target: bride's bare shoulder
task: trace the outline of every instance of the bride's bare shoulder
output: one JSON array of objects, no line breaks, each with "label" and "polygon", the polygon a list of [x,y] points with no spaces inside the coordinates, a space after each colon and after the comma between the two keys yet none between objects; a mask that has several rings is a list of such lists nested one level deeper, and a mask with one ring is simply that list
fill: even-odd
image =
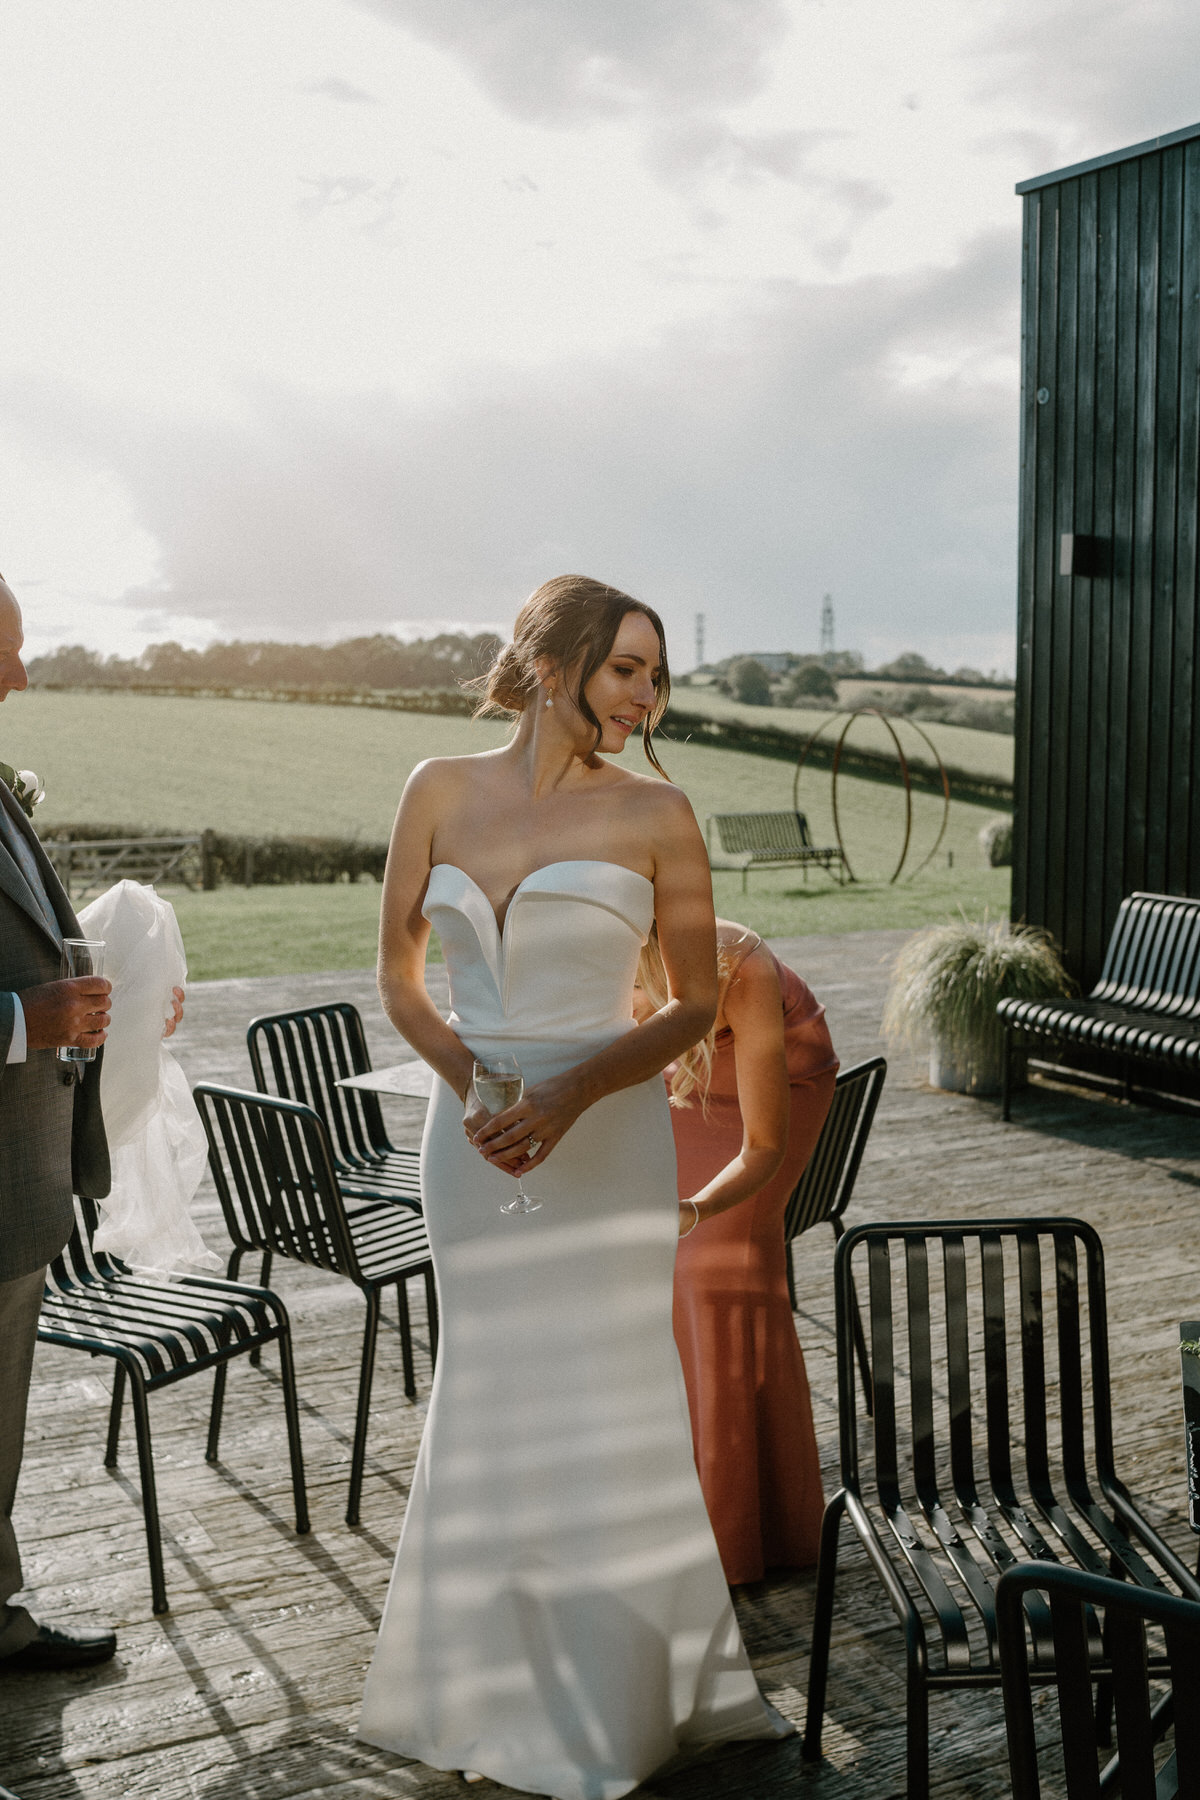
[{"label": "bride's bare shoulder", "polygon": [[620,796],[623,804],[652,830],[673,833],[682,830],[695,829],[695,815],[688,797],[682,789],[659,777],[632,770],[620,770]]},{"label": "bride's bare shoulder", "polygon": [[405,785],[405,795],[424,800],[448,796],[474,788],[494,760],[495,752],[483,752],[459,756],[428,758],[414,766]]}]

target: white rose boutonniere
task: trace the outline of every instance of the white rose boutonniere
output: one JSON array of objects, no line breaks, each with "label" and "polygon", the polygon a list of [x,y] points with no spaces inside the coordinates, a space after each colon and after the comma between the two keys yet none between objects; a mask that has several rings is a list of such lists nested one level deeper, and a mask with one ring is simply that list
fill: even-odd
[{"label": "white rose boutonniere", "polygon": [[45,799],[45,787],[33,770],[16,770],[6,763],[0,762],[0,779],[8,786],[27,817],[32,820],[35,808]]}]

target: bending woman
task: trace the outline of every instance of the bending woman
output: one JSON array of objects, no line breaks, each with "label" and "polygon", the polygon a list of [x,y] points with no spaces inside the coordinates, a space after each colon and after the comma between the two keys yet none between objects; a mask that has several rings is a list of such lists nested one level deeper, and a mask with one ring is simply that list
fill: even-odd
[{"label": "bending woman", "polygon": [[[720,1003],[710,1037],[666,1070],[678,1162],[681,1235],[675,1273],[674,1330],[687,1388],[697,1468],[728,1582],[753,1582],[773,1567],[803,1567],[816,1563],[823,1496],[808,1384],[788,1294],[783,1219],[788,1197],[807,1164],[831,1103],[838,1064],[821,1007],[800,976],[779,961],[757,935],[734,922],[718,920]],[[662,965],[652,940],[643,956],[639,983],[652,1006],[663,990]]]},{"label": "bending woman", "polygon": [[[442,1311],[441,1344],[429,1412],[361,1717],[360,1737],[443,1769],[468,1769],[557,1800],[616,1800],[683,1748],[787,1730],[760,1697],[739,1636],[695,1473],[670,1324],[678,1212],[673,1145],[661,1070],[710,1028],[716,1001],[714,918],[705,849],[686,797],[655,774],[635,775],[609,763],[640,723],[647,756],[668,689],[660,620],[631,597],[581,577],[563,577],[537,590],[487,680],[485,709],[517,715],[513,739],[500,750],[421,764],[404,789],[386,870],[380,941],[380,989],[389,1018],[437,1073],[422,1150],[422,1189]],[[637,1029],[631,1002],[639,952],[656,918],[666,979],[663,1004]],[[472,1093],[473,1061],[517,1058],[524,1092],[490,1119]],[[453,1009],[443,1022],[424,989],[424,960],[431,924],[442,939]],[[541,1207],[528,1215],[501,1212],[521,1175]]]}]

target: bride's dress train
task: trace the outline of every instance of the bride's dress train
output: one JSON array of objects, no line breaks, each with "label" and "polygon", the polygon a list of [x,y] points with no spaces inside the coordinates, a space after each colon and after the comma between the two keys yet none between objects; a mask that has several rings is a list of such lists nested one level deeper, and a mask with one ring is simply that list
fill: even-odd
[{"label": "bride's dress train", "polygon": [[[442,1337],[429,1412],[359,1726],[360,1738],[443,1769],[474,1769],[513,1787],[566,1800],[617,1800],[682,1749],[788,1730],[760,1697],[741,1642],[694,1468],[686,1400],[670,1322],[677,1221],[674,1151],[663,1081],[659,1076],[590,1107],[526,1184],[544,1203],[536,1215],[502,1216],[512,1179],[488,1167],[465,1139],[457,1096],[436,1082],[423,1147],[422,1184],[441,1301]],[[633,975],[653,911],[653,884],[619,864],[573,860],[538,869],[517,888],[501,933],[486,895],[456,866],[433,868],[424,910],[441,937],[450,977],[453,1025],[477,1055],[503,1048],[518,1055],[528,1086],[582,1060],[629,1029]]]}]

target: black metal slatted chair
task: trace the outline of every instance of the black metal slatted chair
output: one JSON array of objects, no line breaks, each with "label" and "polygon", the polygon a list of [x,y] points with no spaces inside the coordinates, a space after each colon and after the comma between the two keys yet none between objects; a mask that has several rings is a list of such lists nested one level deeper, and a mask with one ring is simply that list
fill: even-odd
[{"label": "black metal slatted chair", "polygon": [[367,1073],[372,1067],[360,1013],[350,1002],[339,1002],[259,1017],[248,1026],[247,1043],[255,1084],[259,1090],[312,1107],[326,1124],[339,1188],[353,1209],[359,1200],[392,1200],[420,1208],[419,1152],[394,1146],[388,1138],[378,1097],[367,1090],[338,1088],[337,1082],[345,1077]]},{"label": "black metal slatted chair", "polygon": [[[887,1072],[887,1060],[880,1055],[838,1073],[832,1103],[813,1153],[788,1202],[784,1220],[789,1296],[796,1310],[793,1258],[795,1239],[818,1224],[830,1223],[838,1240],[844,1234],[843,1214],[850,1200]],[[871,1381],[861,1314],[855,1295],[852,1316],[856,1347],[867,1413],[872,1411]]]},{"label": "black metal slatted chair", "polygon": [[114,1359],[115,1370],[104,1466],[116,1466],[124,1395],[128,1383],[134,1414],[154,1613],[168,1611],[147,1397],[151,1392],[208,1369],[216,1370],[205,1459],[216,1461],[229,1360],[278,1341],[298,1534],[307,1533],[309,1524],[289,1323],[285,1305],[270,1291],[210,1277],[184,1276],[169,1281],[131,1273],[123,1262],[91,1247],[98,1214],[92,1201],[77,1202],[77,1224],[68,1245],[49,1268],[38,1330],[39,1341]]},{"label": "black metal slatted chair", "polygon": [[[841,1487],[827,1507],[822,1528],[804,1754],[814,1760],[820,1756],[840,1525],[847,1514],[903,1628],[907,1661],[907,1759],[909,1800],[928,1796],[928,1701],[931,1690],[998,1685],[994,1583],[1018,1559],[1058,1562],[1154,1588],[1165,1578],[1191,1598],[1200,1599],[1199,1583],[1137,1508],[1114,1468],[1103,1259],[1098,1234],[1076,1219],[1047,1218],[861,1226],[845,1233],[835,1263]],[[851,1277],[856,1253],[864,1255],[869,1275],[874,1459],[873,1478],[860,1467],[854,1384]],[[1049,1617],[1031,1596],[1026,1608],[1041,1666],[1053,1666]],[[985,1424],[984,1442],[976,1442],[975,1415]]]},{"label": "black metal slatted chair", "polygon": [[[1013,1800],[1040,1800],[1039,1758],[1032,1699],[1033,1682],[1052,1680],[1058,1689],[1058,1714],[1068,1800],[1096,1800],[1119,1787],[1123,1800],[1169,1800],[1169,1796],[1200,1796],[1200,1617],[1200,1606],[1194,1601],[1066,1568],[1021,1563],[1001,1575],[995,1596]],[[1117,1756],[1098,1770],[1097,1744],[1102,1735],[1091,1688],[1097,1673],[1095,1655],[1095,1609],[1104,1609],[1102,1667],[1110,1679],[1117,1731]],[[1048,1598],[1054,1646],[1054,1673],[1031,1669],[1025,1610],[1027,1595]],[[1175,1743],[1156,1771],[1156,1747],[1164,1717],[1163,1701],[1152,1702],[1150,1674],[1170,1676]],[[1146,1625],[1160,1628],[1165,1638],[1165,1656],[1148,1650]]]},{"label": "black metal slatted chair", "polygon": [[234,1248],[228,1267],[232,1276],[246,1251],[270,1252],[348,1278],[365,1294],[366,1314],[346,1522],[358,1523],[381,1296],[384,1288],[395,1287],[398,1300],[405,1392],[414,1401],[416,1388],[407,1282],[416,1277],[424,1278],[432,1360],[437,1354],[438,1312],[431,1254],[421,1213],[383,1200],[348,1213],[338,1186],[325,1123],[313,1108],[271,1096],[200,1083],[193,1091],[208,1135],[210,1165]]}]

